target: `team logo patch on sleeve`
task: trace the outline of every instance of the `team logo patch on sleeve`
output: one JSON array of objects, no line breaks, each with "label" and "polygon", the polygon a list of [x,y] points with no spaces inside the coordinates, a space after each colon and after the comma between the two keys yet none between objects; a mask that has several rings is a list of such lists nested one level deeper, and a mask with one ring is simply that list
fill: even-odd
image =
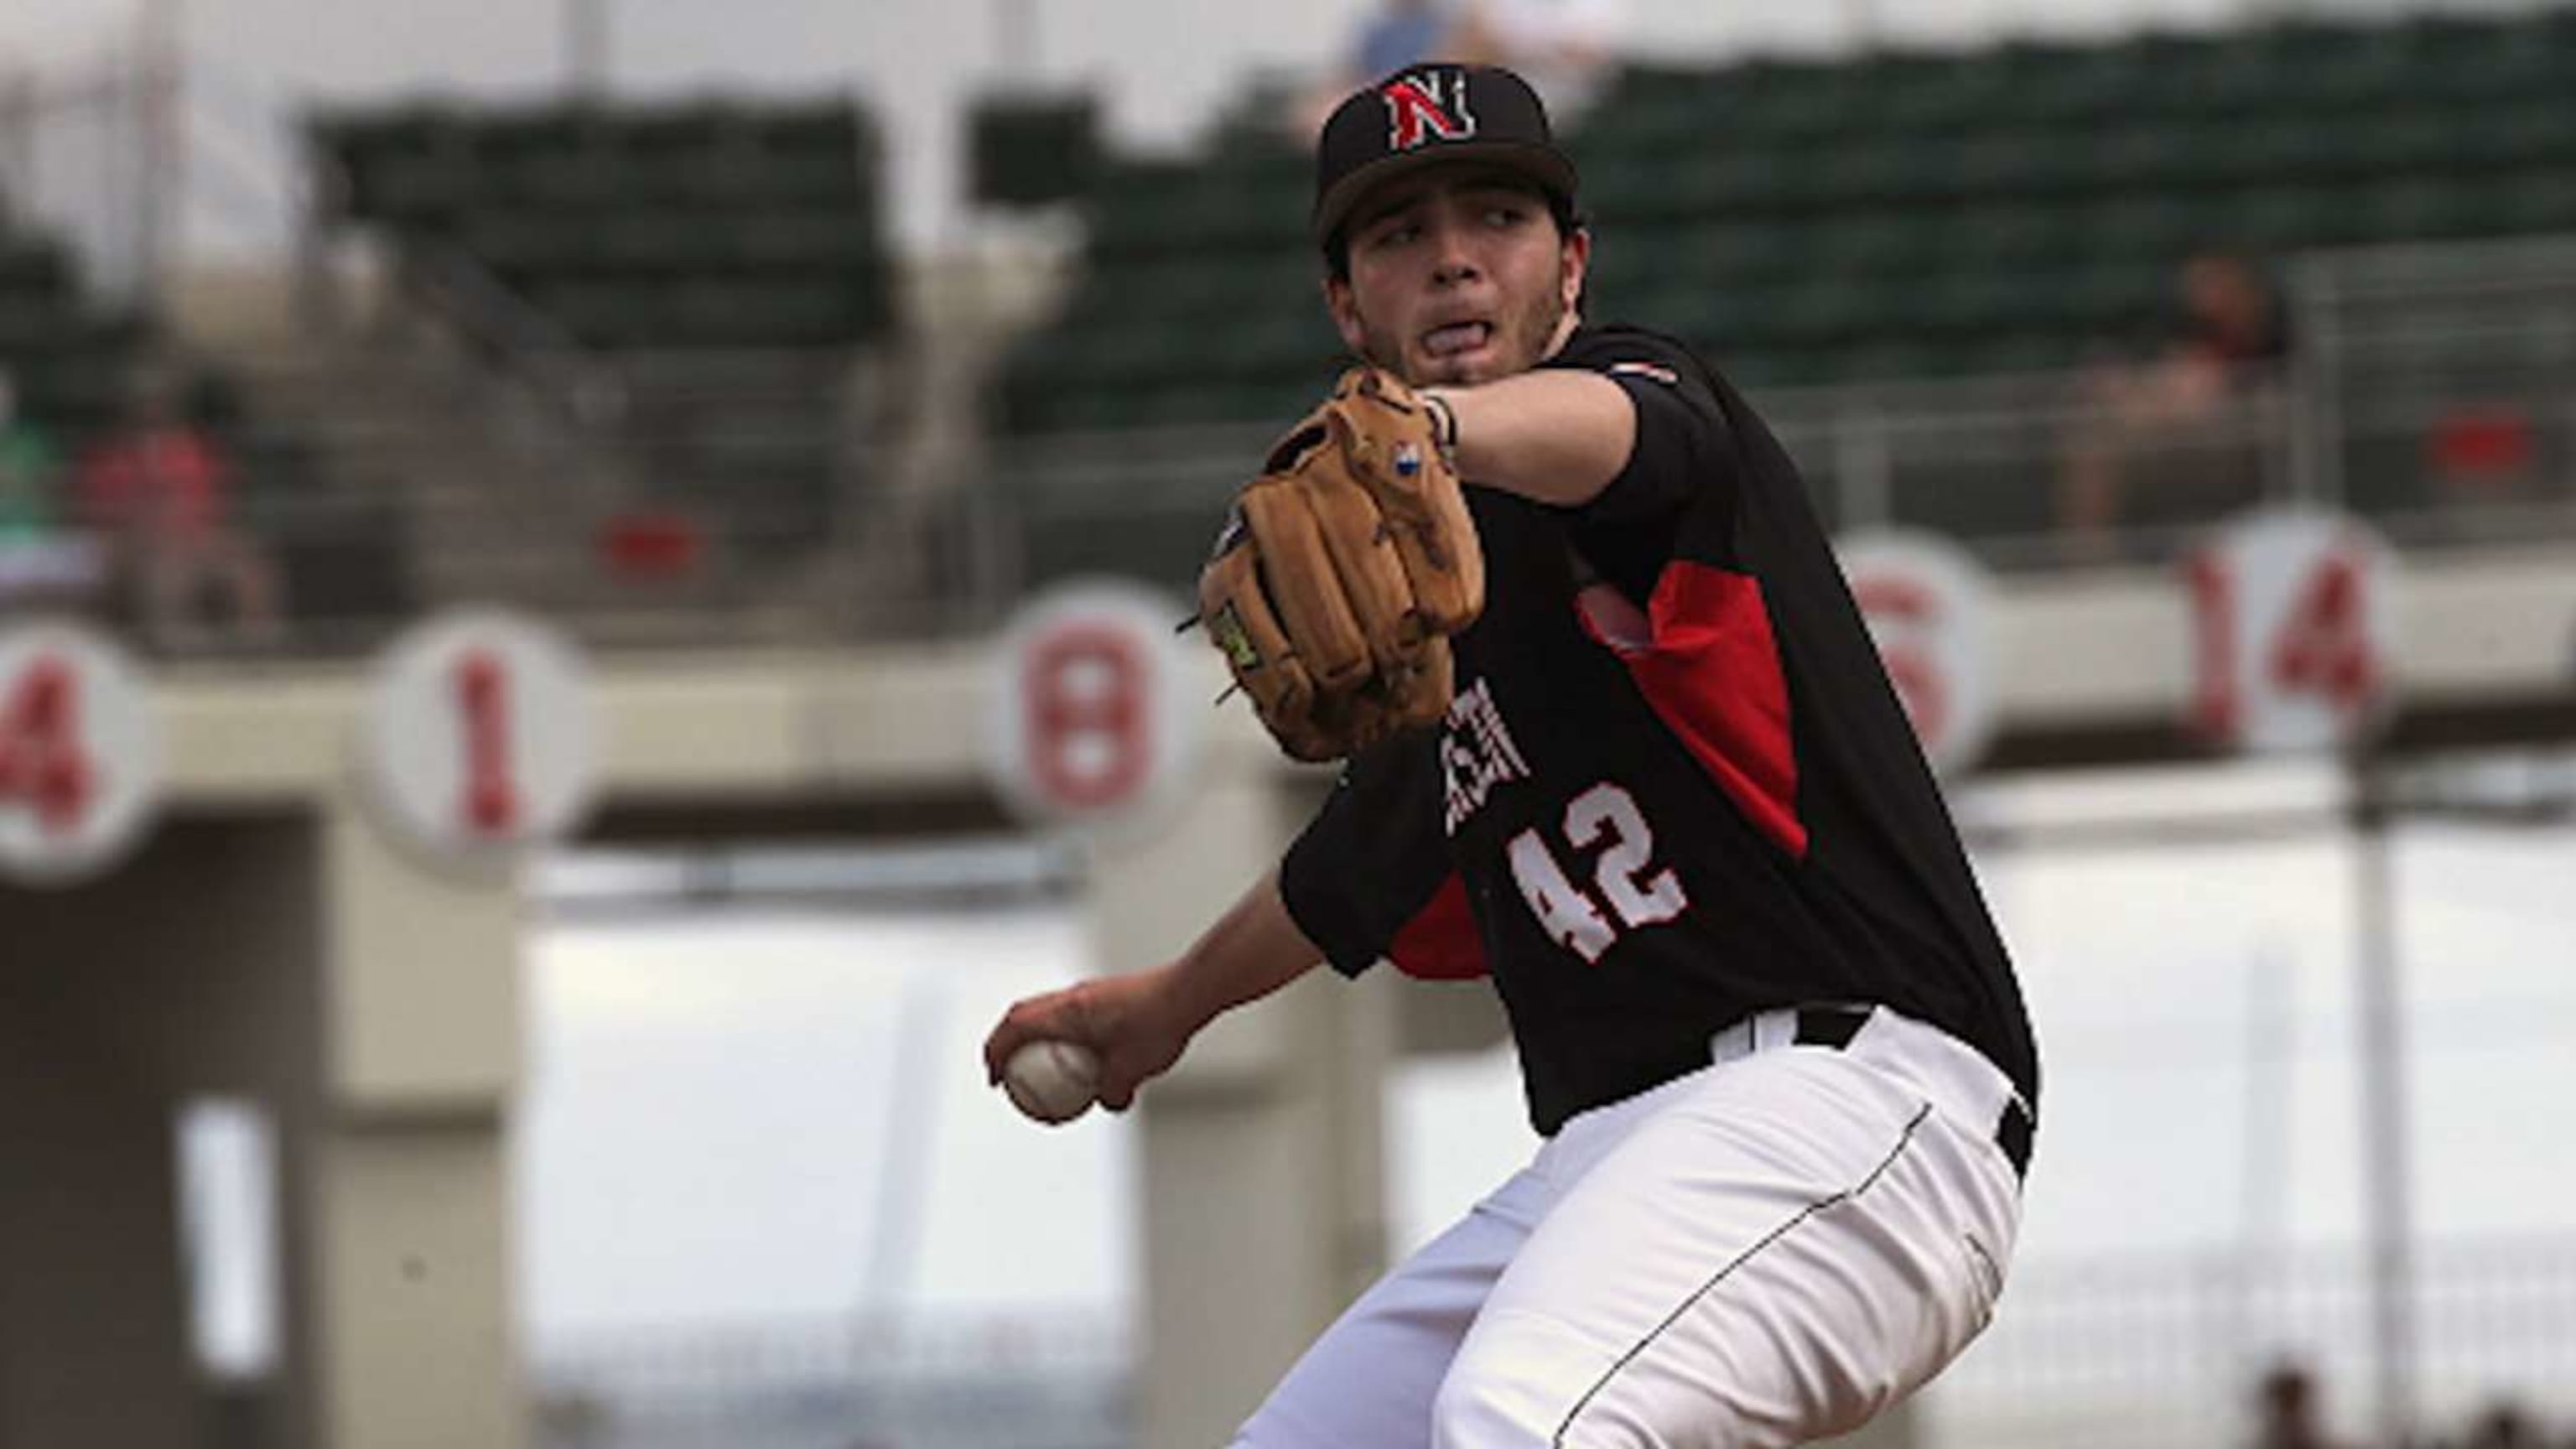
[{"label": "team logo patch on sleeve", "polygon": [[1646,361],[1621,361],[1612,363],[1604,370],[1609,374],[1642,376],[1667,386],[1677,386],[1680,378],[1674,369],[1657,363]]}]

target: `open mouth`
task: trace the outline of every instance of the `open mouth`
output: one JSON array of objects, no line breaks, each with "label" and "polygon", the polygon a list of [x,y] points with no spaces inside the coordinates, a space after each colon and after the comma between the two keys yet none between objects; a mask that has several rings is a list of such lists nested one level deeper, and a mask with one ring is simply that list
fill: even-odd
[{"label": "open mouth", "polygon": [[1433,359],[1444,359],[1476,351],[1489,344],[1495,332],[1490,321],[1468,320],[1441,325],[1423,334],[1421,344],[1424,351]]}]

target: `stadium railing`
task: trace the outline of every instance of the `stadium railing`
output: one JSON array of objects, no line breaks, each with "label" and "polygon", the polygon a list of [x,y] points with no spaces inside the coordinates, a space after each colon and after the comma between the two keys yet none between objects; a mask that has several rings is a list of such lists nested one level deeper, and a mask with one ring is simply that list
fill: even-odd
[{"label": "stadium railing", "polygon": [[[1107,1313],[1014,1314],[975,1318],[784,1320],[562,1336],[538,1347],[531,1376],[543,1404],[541,1449],[612,1443],[632,1449],[719,1441],[745,1449],[805,1449],[817,1421],[834,1425],[831,1443],[936,1443],[962,1449],[1081,1449],[1127,1443],[1133,1328]],[[2334,1422],[2355,1420],[2368,1409],[2371,1338],[2368,1266],[2360,1249],[2318,1245],[2293,1249],[2185,1248],[2020,1265],[1995,1325],[1927,1394],[1928,1443],[2038,1449],[2075,1444],[2133,1449],[2250,1441],[2255,1385],[2273,1365],[2295,1362],[2315,1376]],[[2576,1408],[2576,1241],[2560,1236],[2429,1242],[2418,1253],[2420,1425],[2435,1439],[2494,1403],[2518,1401],[2543,1422],[2568,1426]]]},{"label": "stadium railing", "polygon": [[[406,577],[404,589],[353,590],[346,608],[308,597],[279,648],[309,653],[361,652],[438,603],[474,602],[495,580],[534,579],[544,586],[498,599],[554,614],[594,643],[637,646],[971,636],[991,627],[1034,587],[1079,574],[1125,573],[1184,597],[1233,488],[1276,424],[923,440],[916,397],[869,397],[866,376],[819,379],[794,355],[665,354],[600,366],[567,351],[551,388],[475,382],[470,365],[452,369],[474,432],[529,437],[539,486],[496,493],[459,437],[349,436],[318,441],[348,475],[321,489],[246,486],[245,522],[277,547],[361,581]],[[2060,498],[2070,442],[2106,422],[2078,379],[2060,373],[1771,392],[1754,399],[1806,472],[1821,514],[1837,529],[1896,524],[1947,533],[2000,572],[2170,565],[2208,525],[2255,503],[2308,503],[2352,509],[2407,549],[2456,549],[2576,538],[2576,241],[2317,255],[2293,273],[2293,365],[2189,428],[2123,435],[2132,474],[2107,552],[2063,527]],[[761,418],[759,391],[809,400],[814,387],[847,389],[840,407]],[[723,428],[694,426],[693,396],[725,396]],[[384,479],[425,471],[454,481],[422,492],[385,486]]]}]

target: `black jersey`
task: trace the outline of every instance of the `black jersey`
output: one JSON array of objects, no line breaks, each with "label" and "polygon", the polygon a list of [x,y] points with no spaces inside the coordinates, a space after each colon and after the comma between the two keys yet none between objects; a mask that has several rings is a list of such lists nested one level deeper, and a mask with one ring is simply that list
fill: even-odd
[{"label": "black jersey", "polygon": [[1509,1013],[1537,1130],[1707,1065],[1713,1032],[1756,1011],[1820,1002],[1881,1004],[1943,1028],[1989,1055],[2036,1107],[2037,1057],[2016,981],[1936,786],[1790,460],[1736,392],[1676,341],[1637,328],[1580,329],[1545,367],[1591,369],[1622,385],[1637,407],[1637,442],[1623,471],[1590,504],[1569,510],[1470,485],[1467,495],[1487,554],[1488,600],[1479,622],[1455,640],[1458,691],[1443,728],[1392,739],[1356,758],[1284,860],[1281,889],[1293,919],[1351,975],[1384,958],[1424,976],[1491,976]]}]

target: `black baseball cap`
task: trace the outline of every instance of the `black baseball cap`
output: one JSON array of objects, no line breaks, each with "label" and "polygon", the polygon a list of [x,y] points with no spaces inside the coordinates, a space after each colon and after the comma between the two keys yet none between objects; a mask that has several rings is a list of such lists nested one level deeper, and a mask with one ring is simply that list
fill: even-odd
[{"label": "black baseball cap", "polygon": [[1577,172],[1570,158],[1556,145],[1543,103],[1524,78],[1502,67],[1428,62],[1400,69],[1342,101],[1326,122],[1318,139],[1316,193],[1311,228],[1318,244],[1329,248],[1360,197],[1381,182],[1433,164],[1480,159],[1523,173],[1570,213],[1577,188]]}]

